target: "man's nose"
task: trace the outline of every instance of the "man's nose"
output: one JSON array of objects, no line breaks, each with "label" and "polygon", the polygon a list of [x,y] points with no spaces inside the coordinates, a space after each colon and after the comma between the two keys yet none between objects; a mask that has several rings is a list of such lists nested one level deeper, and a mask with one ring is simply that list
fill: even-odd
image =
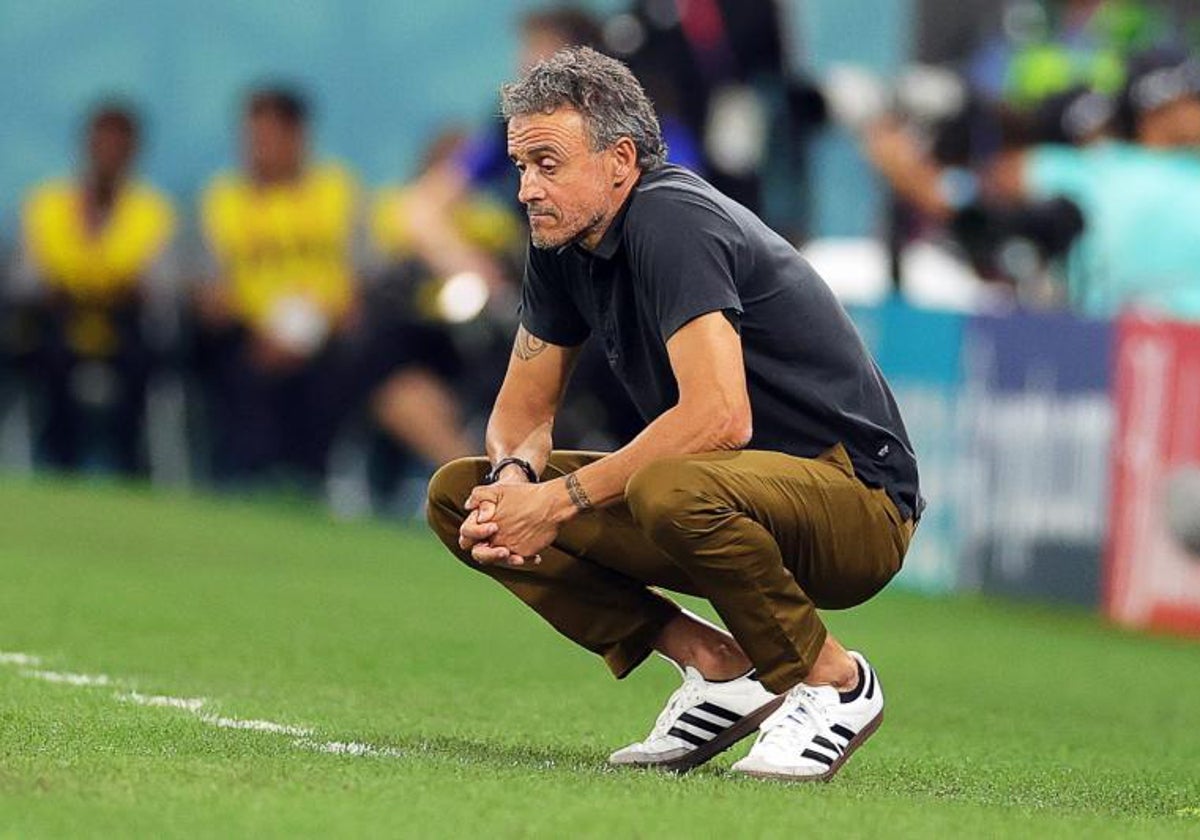
[{"label": "man's nose", "polygon": [[544,197],[544,191],[538,182],[535,173],[528,169],[521,174],[519,191],[518,192],[518,200],[525,205]]}]

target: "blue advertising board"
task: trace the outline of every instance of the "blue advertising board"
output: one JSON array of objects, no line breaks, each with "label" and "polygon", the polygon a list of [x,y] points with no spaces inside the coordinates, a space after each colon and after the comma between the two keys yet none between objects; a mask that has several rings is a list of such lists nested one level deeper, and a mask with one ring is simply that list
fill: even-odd
[{"label": "blue advertising board", "polygon": [[961,352],[965,318],[959,314],[917,309],[895,300],[878,307],[853,309],[851,315],[893,390],[917,455],[921,488],[928,505],[895,585],[928,592],[943,592],[959,587],[962,548],[955,501],[961,476],[961,432],[957,418],[957,403],[962,380]]},{"label": "blue advertising board", "polygon": [[963,563],[961,583],[993,593],[1096,606],[1100,599],[1101,562],[1106,529],[1113,410],[1111,397],[1113,329],[1110,323],[1084,320],[1072,316],[1019,313],[1002,317],[974,317],[967,322],[963,342],[964,378],[958,404],[964,474],[957,506]]}]

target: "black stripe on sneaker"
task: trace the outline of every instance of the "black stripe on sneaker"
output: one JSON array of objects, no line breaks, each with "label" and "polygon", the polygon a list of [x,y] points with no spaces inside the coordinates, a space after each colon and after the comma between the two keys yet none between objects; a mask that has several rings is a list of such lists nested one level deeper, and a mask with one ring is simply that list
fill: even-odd
[{"label": "black stripe on sneaker", "polygon": [[838,736],[844,739],[848,742],[854,738],[857,733],[847,727],[837,723],[835,723],[830,726],[832,732]]},{"label": "black stripe on sneaker", "polygon": [[689,712],[683,714],[678,718],[677,723],[684,723],[713,733],[718,734],[728,728],[728,725],[714,722],[700,717]]},{"label": "black stripe on sneaker", "polygon": [[806,749],[802,752],[802,756],[822,763],[828,767],[832,765],[835,759],[823,754],[810,749]]},{"label": "black stripe on sneaker", "polygon": [[843,749],[821,735],[817,735],[812,738],[814,743],[832,752],[836,755],[840,755]]},{"label": "black stripe on sneaker", "polygon": [[862,693],[867,682],[867,678],[862,665],[856,658],[855,662],[858,672],[858,682],[855,688],[847,692],[839,692],[839,698],[841,703],[849,703],[857,700]]},{"label": "black stripe on sneaker", "polygon": [[699,710],[715,716],[721,718],[727,719],[731,722],[737,722],[743,717],[740,714],[718,706],[709,702],[704,702],[694,708],[694,710]]},{"label": "black stripe on sneaker", "polygon": [[873,669],[868,669],[869,677],[869,685],[865,695],[867,699],[871,699],[873,696],[875,691],[876,683],[875,675]]},{"label": "black stripe on sneaker", "polygon": [[686,730],[676,727],[672,727],[668,732],[668,734],[692,744],[693,746],[698,747],[703,746],[709,740]]}]

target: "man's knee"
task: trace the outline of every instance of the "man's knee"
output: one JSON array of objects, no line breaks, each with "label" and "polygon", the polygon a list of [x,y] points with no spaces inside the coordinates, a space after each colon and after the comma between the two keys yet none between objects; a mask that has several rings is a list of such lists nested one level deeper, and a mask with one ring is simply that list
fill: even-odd
[{"label": "man's knee", "polygon": [[444,543],[457,545],[458,530],[466,515],[465,502],[472,489],[478,484],[487,468],[487,459],[472,456],[449,462],[436,471],[429,482],[428,493],[427,518],[430,526]]}]

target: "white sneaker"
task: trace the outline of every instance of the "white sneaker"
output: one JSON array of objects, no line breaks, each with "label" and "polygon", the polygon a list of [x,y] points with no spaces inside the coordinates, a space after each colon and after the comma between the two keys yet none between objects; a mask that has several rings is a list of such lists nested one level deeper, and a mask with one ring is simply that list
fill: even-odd
[{"label": "white sneaker", "polygon": [[878,727],[882,721],[884,700],[882,690],[875,672],[861,654],[850,651],[859,668],[859,683],[853,691],[842,694],[830,686],[810,686],[800,683],[788,692],[779,708],[761,724],[759,736],[746,757],[734,764],[732,769],[756,777],[806,781],[827,781],[834,776],[849,757]]},{"label": "white sneaker", "polygon": [[672,694],[647,738],[615,752],[609,758],[609,765],[651,767],[682,773],[702,764],[750,734],[784,699],[771,693],[749,675],[723,682],[709,682],[694,668],[689,666],[684,671],[683,685]]}]

